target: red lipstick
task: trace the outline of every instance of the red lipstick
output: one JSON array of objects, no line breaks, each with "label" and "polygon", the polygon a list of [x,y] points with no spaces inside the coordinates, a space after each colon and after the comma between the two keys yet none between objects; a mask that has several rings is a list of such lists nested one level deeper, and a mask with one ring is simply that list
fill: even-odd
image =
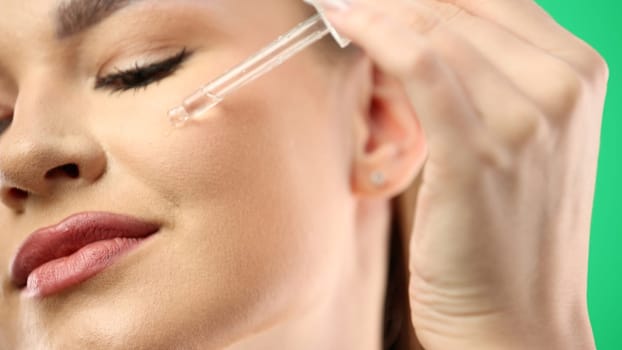
[{"label": "red lipstick", "polygon": [[29,295],[43,297],[51,295],[79,284],[94,276],[112,264],[122,256],[138,246],[147,238],[159,230],[159,225],[127,216],[101,212],[87,212],[70,216],[56,225],[40,229],[32,233],[20,247],[11,265],[11,273],[12,283],[20,288],[24,288]]}]

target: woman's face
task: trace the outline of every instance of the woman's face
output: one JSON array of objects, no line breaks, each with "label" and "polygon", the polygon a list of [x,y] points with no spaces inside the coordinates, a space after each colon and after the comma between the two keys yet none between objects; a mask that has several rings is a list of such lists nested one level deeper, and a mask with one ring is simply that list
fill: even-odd
[{"label": "woman's face", "polygon": [[[356,69],[340,70],[317,50],[309,50],[230,97],[204,120],[175,130],[165,114],[191,92],[289,29],[311,13],[299,0],[239,0],[189,1],[0,0],[0,113],[8,125],[0,137],[0,163],[3,203],[0,213],[0,256],[2,285],[0,315],[0,344],[8,342],[10,348],[33,349],[47,347],[58,349],[89,348],[190,348],[191,344],[223,345],[311,307],[337,284],[338,262],[347,251],[354,228],[355,201],[349,188],[352,139],[351,119],[346,117],[356,81],[343,77]],[[73,214],[92,211],[122,214],[157,224],[159,229],[150,239],[100,273],[78,285],[44,297],[28,297],[10,281],[9,266],[19,247],[34,230],[58,223]],[[131,71],[146,66],[153,68],[150,76]]]}]

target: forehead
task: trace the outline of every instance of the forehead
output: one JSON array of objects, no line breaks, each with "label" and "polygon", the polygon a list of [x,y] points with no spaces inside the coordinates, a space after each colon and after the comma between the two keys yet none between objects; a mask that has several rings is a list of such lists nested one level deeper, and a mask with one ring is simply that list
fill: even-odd
[{"label": "forehead", "polygon": [[[130,22],[141,21],[152,22],[152,16],[161,18],[173,18],[170,13],[190,12],[208,14],[200,20],[213,23],[227,23],[222,29],[236,32],[241,28],[249,29],[253,32],[271,32],[275,35],[281,30],[289,29],[290,25],[296,23],[314,11],[301,1],[282,0],[107,0],[0,0],[0,13],[4,15],[0,25],[0,59],[17,51],[25,51],[45,48],[56,50],[60,39],[67,39],[94,27],[107,18],[116,16],[117,12],[129,15],[115,29],[121,32],[132,26]],[[126,8],[131,8],[140,12],[125,12]],[[271,27],[280,28],[272,31]]]},{"label": "forehead", "polygon": [[[63,0],[29,1],[0,0],[0,6],[8,16],[15,19],[12,24],[17,25],[21,22],[26,26],[30,23],[39,25],[48,29],[52,28],[57,37],[61,38],[70,36],[87,28],[98,23],[115,12],[134,3],[140,2],[137,0]],[[11,25],[11,20],[7,22]]]},{"label": "forehead", "polygon": [[32,41],[49,41],[53,39],[52,35],[55,31],[55,18],[56,10],[63,0],[27,0],[23,1],[17,0],[0,0],[0,12],[2,16],[0,23],[0,51],[3,48],[12,48],[18,46],[25,46],[32,43]]},{"label": "forehead", "polygon": [[[188,26],[195,22],[204,22],[214,29],[213,32],[238,42],[241,37],[266,35],[261,41],[271,40],[307,16],[315,10],[300,0],[112,0],[0,0],[0,13],[3,17],[0,23],[0,79],[3,71],[15,71],[27,69],[27,61],[38,60],[42,62],[50,62],[49,58],[70,54],[70,49],[79,47],[80,36],[75,36],[77,40],[57,40],[83,28],[88,24],[103,28],[97,25],[113,13],[115,31],[120,33],[132,30],[137,22],[145,26],[155,23],[158,30],[170,32],[163,23],[167,21],[186,21]],[[97,35],[89,35],[88,38],[92,43],[112,34],[103,30],[96,30]]]},{"label": "forehead", "polygon": [[308,13],[312,10],[301,1],[283,0],[263,0],[259,1],[251,0],[177,0],[170,1],[160,0],[31,0],[0,0],[0,13],[5,15],[0,25],[5,24],[10,28],[23,28],[35,24],[49,28],[53,27],[62,36],[71,34],[94,22],[100,21],[109,15],[123,8],[142,2],[155,4],[164,3],[175,4],[181,6],[189,6],[205,5],[219,7],[228,7],[232,15],[237,12],[244,12],[251,11],[255,17],[268,17],[292,15],[296,16],[296,12]]}]

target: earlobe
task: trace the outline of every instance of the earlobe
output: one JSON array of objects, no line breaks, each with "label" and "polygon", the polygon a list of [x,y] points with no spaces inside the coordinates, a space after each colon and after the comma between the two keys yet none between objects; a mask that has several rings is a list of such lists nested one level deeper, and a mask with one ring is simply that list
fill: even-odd
[{"label": "earlobe", "polygon": [[353,162],[351,182],[353,191],[357,196],[364,197],[390,198],[404,191],[421,170],[427,153],[425,138],[414,110],[401,82],[374,69],[373,73],[373,87],[370,91],[367,106],[356,122],[357,126],[355,130],[356,149]]}]

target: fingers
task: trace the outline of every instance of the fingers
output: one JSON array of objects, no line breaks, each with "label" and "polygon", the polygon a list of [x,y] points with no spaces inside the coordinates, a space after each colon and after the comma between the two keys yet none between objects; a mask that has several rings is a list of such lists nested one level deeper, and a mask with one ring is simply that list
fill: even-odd
[{"label": "fingers", "polygon": [[436,7],[442,4],[460,7],[472,15],[486,20],[507,30],[517,37],[567,62],[578,72],[587,77],[591,77],[594,73],[595,68],[599,68],[602,63],[602,59],[598,53],[558,23],[535,1],[531,0],[413,0],[421,3]]},{"label": "fingers", "polygon": [[519,147],[532,138],[545,131],[543,128],[547,119],[540,109],[527,94],[528,90],[524,90],[516,84],[516,80],[508,79],[504,73],[473,45],[461,35],[450,30],[445,30],[434,40],[434,48],[454,71],[463,87],[465,93],[473,105],[487,130],[504,145],[512,149]]},{"label": "fingers", "polygon": [[506,28],[515,35],[534,45],[546,50],[558,48],[560,43],[570,40],[574,40],[574,36],[560,25],[541,7],[534,0],[416,0],[432,6],[436,4],[443,3],[453,5],[463,9],[475,16],[485,19],[502,27]]},{"label": "fingers", "polygon": [[602,70],[603,60],[595,50],[561,26],[545,11],[535,1],[529,0],[393,0],[388,3],[375,0],[353,0],[384,8],[388,11],[392,11],[395,19],[400,18],[404,19],[421,33],[426,33],[438,27],[457,22],[460,29],[459,33],[466,35],[471,29],[472,24],[464,21],[487,23],[487,27],[495,29],[498,33],[505,32],[505,36],[513,42],[522,42],[524,46],[529,46],[567,63],[572,68],[586,78],[591,78]]},{"label": "fingers", "polygon": [[529,99],[551,118],[557,119],[568,114],[569,101],[575,100],[578,91],[579,77],[577,73],[568,63],[529,43],[502,28],[481,18],[465,14],[438,29],[439,36],[455,33],[468,42],[483,55],[485,59],[510,81]]},{"label": "fingers", "polygon": [[[365,49],[380,68],[399,78],[404,82],[416,112],[425,130],[430,152],[430,158],[444,163],[446,168],[456,174],[473,168],[473,149],[483,150],[493,152],[496,148],[489,144],[494,139],[488,135],[482,127],[482,122],[477,113],[454,69],[450,67],[436,49],[413,29],[405,26],[382,13],[380,8],[369,7],[365,4],[357,4],[348,14],[335,21],[335,26]],[[373,25],[374,31],[369,32],[362,29]]]},{"label": "fingers", "polygon": [[506,157],[495,143],[499,141],[508,145],[518,144],[535,133],[542,121],[542,112],[475,47],[445,28],[434,35],[422,36],[415,27],[396,18],[395,8],[390,9],[365,1],[354,3],[352,9],[341,15],[329,12],[338,28],[363,48],[382,69],[402,79],[407,88],[416,111],[425,129],[430,148],[430,158],[439,157],[451,159],[450,164],[459,165],[464,171],[474,159],[503,164]]},{"label": "fingers", "polygon": [[[424,128],[431,156],[434,152],[434,157],[451,158],[465,149],[461,142],[465,133],[480,133],[480,122],[451,69],[437,57],[436,53],[425,43],[426,39],[412,29],[392,20],[392,18],[365,3],[356,2],[346,16],[332,11],[326,12],[338,29],[364,49],[381,69],[403,81],[408,87],[414,108]],[[465,156],[459,159],[469,159]]]},{"label": "fingers", "polygon": [[[568,114],[569,101],[575,100],[580,84],[575,70],[566,62],[518,37],[506,29],[487,20],[467,13],[452,5],[436,0],[394,0],[391,6],[371,0],[358,0],[377,13],[386,13],[393,21],[397,21],[419,33],[425,35],[434,41],[437,36],[442,36],[449,30],[460,34],[483,54],[487,60],[512,82],[547,115],[556,118]],[[543,77],[551,77],[544,81]]]}]

